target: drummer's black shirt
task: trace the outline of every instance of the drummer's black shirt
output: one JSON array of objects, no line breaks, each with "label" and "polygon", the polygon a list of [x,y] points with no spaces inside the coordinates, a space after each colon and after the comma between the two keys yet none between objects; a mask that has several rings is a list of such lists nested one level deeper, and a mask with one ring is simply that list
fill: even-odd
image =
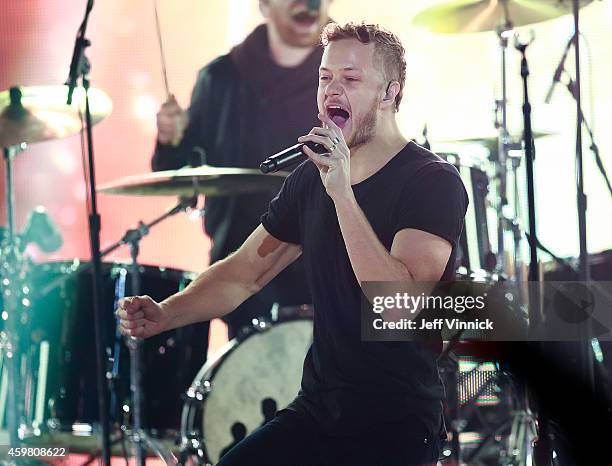
[{"label": "drummer's black shirt", "polygon": [[[441,402],[444,392],[438,373],[436,362],[442,343],[433,345],[410,342],[374,342],[361,340],[361,293],[348,256],[333,203],[322,184],[318,170],[312,162],[306,161],[289,175],[279,193],[270,203],[268,212],[262,216],[262,224],[269,233],[281,241],[301,245],[308,284],[312,294],[314,309],[314,338],[304,362],[301,392],[289,408],[312,416],[323,431],[332,435],[349,435],[373,428],[376,424],[394,422],[418,422],[434,435],[440,430]],[[356,199],[381,243],[390,251],[395,234],[402,229],[411,228],[425,231],[446,239],[453,247],[442,280],[453,280],[456,250],[468,202],[467,195],[457,170],[439,157],[411,141],[376,173],[352,187]]]}]

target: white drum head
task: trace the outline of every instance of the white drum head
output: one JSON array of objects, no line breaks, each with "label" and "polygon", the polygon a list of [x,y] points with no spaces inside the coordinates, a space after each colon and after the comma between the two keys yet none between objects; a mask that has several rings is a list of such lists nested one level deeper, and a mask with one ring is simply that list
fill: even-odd
[{"label": "white drum head", "polygon": [[[248,435],[264,423],[263,406],[274,407],[278,410],[284,409],[296,396],[299,391],[304,358],[312,342],[313,325],[311,320],[302,319],[274,324],[269,330],[249,336],[224,358],[211,380],[211,390],[204,401],[203,424],[203,435],[209,459],[216,463],[224,450],[235,443],[240,438],[235,438],[236,433]],[[240,422],[244,427],[234,425]]]}]

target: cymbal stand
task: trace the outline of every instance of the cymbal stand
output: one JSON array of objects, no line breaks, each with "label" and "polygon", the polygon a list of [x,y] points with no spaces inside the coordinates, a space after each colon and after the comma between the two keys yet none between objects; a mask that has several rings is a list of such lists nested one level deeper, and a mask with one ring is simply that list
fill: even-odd
[{"label": "cymbal stand", "polygon": [[0,350],[4,353],[3,358],[6,362],[8,384],[7,417],[10,443],[10,447],[18,447],[28,430],[25,420],[25,403],[21,372],[24,354],[23,347],[29,333],[27,329],[29,324],[28,303],[26,289],[24,281],[25,275],[24,266],[19,249],[18,238],[15,231],[14,206],[13,163],[18,153],[24,150],[27,145],[23,144],[2,149],[6,167],[6,187],[7,227],[5,240],[0,246],[0,256],[3,260],[0,264],[0,287],[4,304],[2,319],[6,322],[4,330],[0,336]]},{"label": "cymbal stand", "polygon": [[[144,394],[142,386],[142,351],[143,339],[126,336],[126,342],[130,355],[130,391],[132,399],[132,431],[131,440],[134,446],[134,454],[137,466],[145,466],[145,446],[152,450],[166,465],[177,463],[174,455],[155,440],[148,436],[143,427],[143,406]],[[129,244],[131,257],[130,271],[131,279],[131,295],[140,295],[140,272],[137,257],[138,259],[140,241],[148,234],[151,228],[166,219],[188,208],[194,207],[197,202],[197,196],[189,198],[181,198],[178,204],[148,224],[139,221],[137,228],[127,230],[122,239],[101,252],[102,257],[114,251],[123,245]]]},{"label": "cymbal stand", "polygon": [[[521,280],[521,257],[520,244],[522,237],[518,220],[517,207],[515,198],[511,216],[508,215],[508,161],[512,162],[514,185],[513,190],[517,192],[517,174],[520,160],[509,156],[511,145],[507,122],[507,59],[508,38],[512,36],[513,26],[509,18],[505,18],[503,25],[497,30],[501,63],[501,98],[495,101],[495,127],[498,132],[497,154],[494,158],[496,168],[497,188],[497,203],[496,207],[497,213],[497,272],[502,275],[507,273],[512,279]],[[505,252],[506,246],[506,235],[507,231],[512,231],[514,260],[511,269],[507,261]]]},{"label": "cymbal stand", "polygon": [[507,127],[507,64],[506,59],[508,43],[508,35],[507,30],[511,28],[511,24],[506,22],[507,28],[502,27],[497,31],[498,37],[501,62],[501,99],[496,100],[495,104],[495,126],[498,131],[498,141],[496,163],[497,193],[497,216],[498,220],[497,229],[497,272],[503,274],[506,270],[505,245],[505,233],[506,229],[505,214],[505,210],[508,203],[507,196],[507,156],[509,141],[509,135]]},{"label": "cymbal stand", "polygon": [[537,434],[536,416],[530,411],[526,390],[519,388],[520,392],[516,393],[517,402],[512,411],[510,423],[510,432],[507,439],[507,446],[500,464],[506,466],[525,466],[529,464],[529,458],[533,452],[532,446]]},{"label": "cymbal stand", "polygon": [[523,238],[523,230],[520,225],[521,211],[519,181],[519,169],[521,162],[521,155],[517,156],[508,154],[512,169],[512,188],[513,194],[512,199],[513,209],[512,207],[513,219],[507,219],[507,228],[512,232],[513,238],[513,268],[514,278],[516,282],[522,282],[524,278],[523,275],[523,260],[521,246]]}]

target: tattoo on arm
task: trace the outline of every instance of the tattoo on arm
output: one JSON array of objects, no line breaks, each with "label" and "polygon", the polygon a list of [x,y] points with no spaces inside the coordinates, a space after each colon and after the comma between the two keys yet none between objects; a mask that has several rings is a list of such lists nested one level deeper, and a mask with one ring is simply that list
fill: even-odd
[{"label": "tattoo on arm", "polygon": [[282,244],[282,242],[270,235],[266,235],[266,237],[262,241],[260,245],[257,250],[257,253],[259,257],[263,258],[275,252]]}]

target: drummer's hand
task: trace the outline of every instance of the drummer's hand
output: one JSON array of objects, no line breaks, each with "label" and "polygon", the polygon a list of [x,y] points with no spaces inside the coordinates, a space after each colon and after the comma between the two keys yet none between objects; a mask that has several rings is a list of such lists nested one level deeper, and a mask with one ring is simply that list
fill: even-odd
[{"label": "drummer's hand", "polygon": [[160,333],[166,330],[170,319],[167,313],[161,305],[148,296],[136,296],[123,298],[120,302],[119,308],[115,314],[120,318],[119,329],[123,335],[141,338],[146,338]]},{"label": "drummer's hand", "polygon": [[170,95],[167,101],[161,107],[157,115],[157,126],[158,132],[157,139],[162,144],[170,144],[177,145],[182,138],[188,120],[186,112],[180,107],[174,95]]}]

